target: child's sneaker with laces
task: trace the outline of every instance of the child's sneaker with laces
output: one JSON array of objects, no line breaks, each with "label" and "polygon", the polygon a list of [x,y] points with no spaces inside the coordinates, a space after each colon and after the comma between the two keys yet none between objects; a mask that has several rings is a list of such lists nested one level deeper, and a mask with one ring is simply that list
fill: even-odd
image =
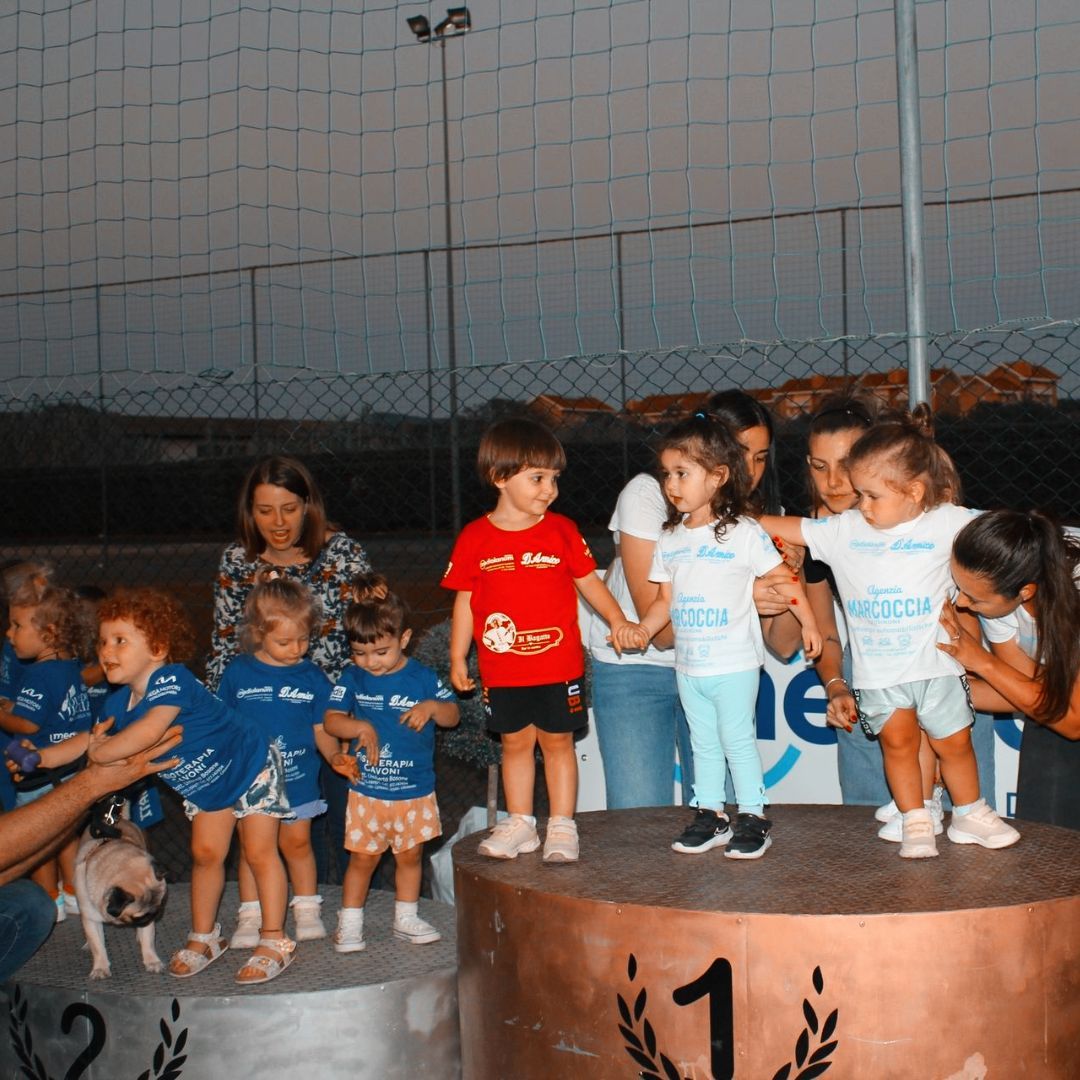
[{"label": "child's sneaker with laces", "polygon": [[938,853],[936,845],[933,817],[930,810],[925,807],[902,815],[902,839],[899,855],[903,858],[916,859],[937,857]]},{"label": "child's sneaker with laces", "polygon": [[490,834],[478,845],[478,852],[488,857],[499,859],[512,859],[523,853],[535,851],[540,845],[540,840],[533,820],[524,815],[512,814],[498,822]]},{"label": "child's sneaker with laces", "polygon": [[713,848],[727,844],[733,838],[728,815],[709,809],[699,808],[693,820],[671,846],[676,852],[694,854],[703,853]]},{"label": "child's sneaker with laces", "polygon": [[761,816],[749,813],[737,813],[731,839],[724,853],[725,857],[735,859],[756,859],[762,856],[771,845],[771,821]]},{"label": "child's sneaker with laces", "polygon": [[996,849],[1010,846],[1020,840],[1020,833],[1001,819],[997,813],[986,803],[985,799],[980,799],[968,813],[962,814],[953,813],[948,831],[948,837],[952,842],[960,844],[977,844],[987,848]]},{"label": "child's sneaker with laces", "polygon": [[576,822],[572,818],[560,816],[552,816],[548,822],[543,851],[543,861],[547,863],[561,863],[576,862],[579,857],[579,842]]},{"label": "child's sneaker with laces", "polygon": [[393,936],[399,939],[417,945],[436,942],[441,939],[441,933],[433,926],[417,914],[397,914],[393,926]]},{"label": "child's sneaker with laces", "polygon": [[[879,828],[877,835],[880,839],[901,844],[903,840],[903,814],[898,811],[896,815]],[[935,836],[942,834],[944,830],[943,817],[943,811],[940,799],[924,800],[924,808],[930,812]]]},{"label": "child's sneaker with laces", "polygon": [[294,937],[295,941],[317,940],[326,937],[326,930],[321,918],[322,898],[319,894],[309,896],[295,896],[289,904],[293,914],[295,930]]},{"label": "child's sneaker with laces", "polygon": [[229,947],[235,949],[253,949],[258,945],[261,934],[261,907],[259,901],[249,901],[240,903],[236,928],[229,941]]},{"label": "child's sneaker with laces", "polygon": [[339,909],[337,928],[333,936],[333,946],[335,951],[341,953],[350,953],[364,950],[365,946],[363,935],[363,908],[343,908]]}]

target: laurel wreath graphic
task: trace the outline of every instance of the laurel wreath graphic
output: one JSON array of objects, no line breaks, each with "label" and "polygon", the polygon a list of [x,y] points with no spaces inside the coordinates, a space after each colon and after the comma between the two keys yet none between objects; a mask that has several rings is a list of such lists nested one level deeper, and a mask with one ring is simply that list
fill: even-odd
[{"label": "laurel wreath graphic", "polygon": [[[175,1080],[181,1073],[186,1057],[183,1053],[189,1030],[185,1028],[177,1034],[174,1041],[172,1031],[163,1017],[159,1023],[161,1038],[153,1056],[152,1067],[139,1075],[138,1080],[150,1080],[151,1076],[159,1080]],[[171,1019],[175,1024],[178,1020],[180,1013],[179,1001],[172,999],[170,1010]],[[167,1051],[172,1051],[169,1060],[165,1060]]]},{"label": "laurel wreath graphic", "polygon": [[[623,1022],[617,1026],[625,1041],[625,1050],[642,1069],[638,1075],[646,1080],[690,1080],[681,1075],[672,1061],[664,1054],[658,1051],[655,1032],[651,1024],[644,1014],[647,1001],[647,991],[643,986],[636,996],[632,1008],[621,994],[617,994],[618,1007]],[[637,958],[630,953],[627,968],[628,979],[633,983],[637,973]]]},{"label": "laurel wreath graphic", "polygon": [[[823,1074],[832,1064],[830,1058],[839,1041],[832,1039],[838,1021],[838,1009],[833,1009],[819,1029],[818,1015],[809,999],[803,999],[803,1012],[806,1024],[796,1041],[794,1061],[787,1063],[776,1072],[771,1080],[810,1080]],[[820,996],[825,986],[820,967],[815,967],[812,977],[814,991]],[[811,1043],[815,1038],[817,1045],[811,1054]],[[793,1067],[800,1070],[792,1076]]]},{"label": "laurel wreath graphic", "polygon": [[[645,1080],[691,1080],[682,1075],[669,1057],[659,1051],[655,1030],[645,1014],[648,997],[646,987],[641,987],[631,1005],[622,994],[616,994],[621,1021],[618,1026],[627,1053],[641,1069],[638,1075]],[[832,1038],[838,1022],[838,1009],[834,1008],[820,1025],[817,1011],[809,999],[804,998],[802,1005],[805,1026],[796,1041],[794,1060],[783,1065],[774,1075],[772,1080],[811,1080],[822,1075],[832,1064],[831,1057],[839,1042]],[[812,976],[813,990],[819,997],[825,987],[820,967],[815,967]],[[632,985],[637,975],[637,957],[630,953],[626,972]],[[800,1070],[793,1074],[793,1068]]]},{"label": "laurel wreath graphic", "polygon": [[[22,993],[20,986],[15,985],[12,1001],[9,1032],[13,1048],[18,1059],[21,1073],[25,1080],[52,1080],[40,1056],[34,1053],[33,1032],[26,1019],[29,1002]],[[151,1067],[140,1074],[138,1080],[178,1080],[187,1057],[183,1052],[189,1034],[186,1027],[174,1036],[167,1020],[163,1017],[159,1023],[161,1039],[154,1053]],[[79,1075],[99,1053],[104,1044],[104,1029],[95,1031],[94,1041],[76,1059],[68,1073]],[[77,1003],[65,1009],[61,1027],[66,1035],[69,1031],[75,1015],[86,1015],[87,1006]],[[180,1004],[173,998],[170,1008],[170,1015],[173,1025],[180,1019]]]}]

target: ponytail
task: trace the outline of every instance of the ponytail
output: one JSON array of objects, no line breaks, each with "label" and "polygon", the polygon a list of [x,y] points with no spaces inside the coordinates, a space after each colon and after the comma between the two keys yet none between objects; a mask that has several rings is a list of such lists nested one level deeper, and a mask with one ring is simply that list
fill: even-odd
[{"label": "ponytail", "polygon": [[1034,602],[1039,648],[1036,662],[1042,689],[1032,718],[1049,724],[1066,714],[1074,685],[1080,673],[1080,597],[1074,575],[1080,562],[1080,546],[1044,513],[997,510],[980,516],[962,529],[954,541],[953,556],[966,571],[986,578],[998,594],[1011,602],[1026,584],[1035,584]]}]

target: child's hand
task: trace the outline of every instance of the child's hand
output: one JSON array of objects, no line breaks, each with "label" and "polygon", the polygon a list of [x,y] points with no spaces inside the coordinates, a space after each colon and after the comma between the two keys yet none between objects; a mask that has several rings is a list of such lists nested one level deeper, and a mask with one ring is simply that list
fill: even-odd
[{"label": "child's hand", "polygon": [[652,636],[643,625],[625,620],[611,625],[611,632],[607,639],[611,643],[617,654],[621,654],[624,649],[637,650],[645,650]]},{"label": "child's hand", "polygon": [[374,766],[378,764],[379,758],[379,743],[378,736],[373,726],[366,721],[358,721],[360,726],[353,737],[351,744],[351,749],[354,754],[358,755],[363,752],[369,765]]},{"label": "child's hand", "polygon": [[808,627],[804,625],[802,629],[803,652],[807,659],[814,659],[821,655],[823,642],[821,635],[816,626]]},{"label": "child's hand", "polygon": [[778,590],[777,586],[799,585],[799,578],[784,564],[780,564],[764,575],[755,579],[753,589],[753,599],[756,611],[761,617],[770,617],[783,614],[791,609],[791,599]]},{"label": "child's hand", "polygon": [[467,659],[451,659],[449,676],[452,687],[459,693],[467,693],[476,689],[476,682],[468,675]]},{"label": "child's hand", "polygon": [[414,706],[400,715],[399,722],[418,732],[434,717],[433,707],[436,703],[430,699],[419,702]]},{"label": "child's hand", "polygon": [[966,669],[970,671],[977,670],[979,663],[985,659],[987,655],[981,644],[967,629],[958,618],[954,604],[946,600],[940,616],[940,622],[949,636],[949,642],[937,642],[937,649],[953,657]]},{"label": "child's hand", "polygon": [[361,779],[361,772],[358,760],[354,754],[338,751],[331,756],[330,761],[331,768],[338,774],[344,777],[352,783],[359,783]]},{"label": "child's hand", "polygon": [[829,726],[841,728],[850,733],[858,719],[858,712],[854,697],[850,689],[845,683],[837,684],[837,691],[829,696],[826,714],[826,721]]}]

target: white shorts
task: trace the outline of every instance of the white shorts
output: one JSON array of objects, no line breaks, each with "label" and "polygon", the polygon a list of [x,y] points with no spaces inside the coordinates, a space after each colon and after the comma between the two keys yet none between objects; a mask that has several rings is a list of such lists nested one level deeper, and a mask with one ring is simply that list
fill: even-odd
[{"label": "white shorts", "polygon": [[853,691],[858,709],[860,725],[869,737],[877,737],[890,716],[899,709],[914,709],[920,726],[933,739],[944,739],[971,726],[975,719],[967,678],[963,675],[951,675],[903,683],[889,688],[857,689]]}]

